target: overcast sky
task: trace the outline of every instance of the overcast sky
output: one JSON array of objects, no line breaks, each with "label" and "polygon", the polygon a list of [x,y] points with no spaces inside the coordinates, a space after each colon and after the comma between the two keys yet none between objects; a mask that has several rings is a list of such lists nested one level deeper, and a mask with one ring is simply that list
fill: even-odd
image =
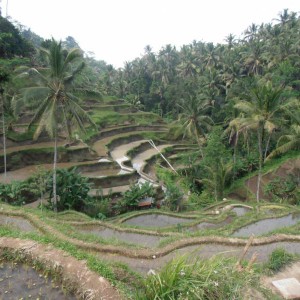
[{"label": "overcast sky", "polygon": [[[224,42],[225,37],[231,32],[238,37],[252,23],[258,24],[272,22],[285,7],[291,11],[300,12],[300,0],[172,0],[44,0],[8,0],[7,12],[10,17],[29,27],[32,31],[45,38],[63,39],[68,36],[74,37],[84,51],[95,52],[95,59],[102,59],[116,67],[121,67],[125,61],[128,61],[140,56],[144,51],[144,47],[149,44],[156,53],[163,45],[172,44],[180,48],[181,45],[190,43],[194,40],[208,42]],[[6,6],[7,0],[2,0],[2,15],[6,16]]]}]

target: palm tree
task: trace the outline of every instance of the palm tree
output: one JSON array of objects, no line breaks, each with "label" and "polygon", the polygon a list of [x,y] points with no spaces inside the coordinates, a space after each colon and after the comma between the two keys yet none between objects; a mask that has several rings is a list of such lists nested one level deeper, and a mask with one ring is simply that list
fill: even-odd
[{"label": "palm tree", "polygon": [[300,125],[293,124],[291,127],[291,131],[290,134],[281,136],[278,140],[276,149],[271,152],[267,157],[266,160],[272,159],[273,158],[281,154],[287,153],[288,151],[293,150],[300,150]]},{"label": "palm tree", "polygon": [[36,124],[38,124],[34,134],[34,139],[37,139],[41,133],[45,130],[54,141],[53,185],[53,200],[54,210],[57,211],[56,176],[57,152],[57,140],[59,125],[66,126],[69,138],[72,134],[72,125],[76,125],[80,131],[85,132],[85,127],[86,122],[94,124],[88,115],[78,104],[79,100],[72,92],[75,88],[72,84],[77,75],[81,72],[85,64],[81,61],[82,55],[80,49],[74,49],[68,52],[62,48],[62,43],[52,40],[49,50],[41,49],[42,54],[44,55],[49,64],[49,68],[45,70],[40,70],[32,68],[28,70],[28,74],[35,76],[37,85],[23,90],[26,99],[30,98],[41,99],[39,103],[35,114],[29,125],[29,128]]},{"label": "palm tree", "polygon": [[2,125],[3,143],[3,147],[4,167],[4,176],[6,180],[7,170],[6,151],[6,134],[5,115],[5,103],[4,96],[5,98],[4,92],[4,88],[5,84],[9,81],[9,76],[8,72],[4,70],[0,70],[0,97],[2,113]]},{"label": "palm tree", "polygon": [[283,110],[286,104],[283,104],[281,96],[283,89],[281,88],[274,88],[270,82],[264,85],[259,84],[249,92],[250,99],[239,101],[235,106],[242,114],[235,120],[240,127],[240,131],[251,130],[255,131],[257,135],[257,139],[259,156],[259,168],[256,197],[259,202],[260,194],[261,173],[264,160],[268,151],[271,135],[278,126],[279,120],[277,117],[279,111]]},{"label": "palm tree", "polygon": [[196,97],[191,96],[188,101],[184,101],[179,105],[181,112],[177,121],[175,122],[180,125],[180,131],[183,132],[183,137],[187,136],[196,138],[198,144],[201,152],[203,158],[202,150],[202,144],[201,137],[204,138],[206,133],[210,130],[213,124],[213,120],[209,116],[204,113],[209,107],[208,102],[202,102]]}]

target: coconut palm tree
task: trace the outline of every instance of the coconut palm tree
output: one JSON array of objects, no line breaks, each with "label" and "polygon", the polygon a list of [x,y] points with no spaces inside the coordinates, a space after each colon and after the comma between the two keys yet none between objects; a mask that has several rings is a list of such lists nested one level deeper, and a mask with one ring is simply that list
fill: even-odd
[{"label": "coconut palm tree", "polygon": [[201,137],[204,138],[206,133],[210,130],[213,124],[213,120],[205,113],[209,106],[206,101],[202,102],[197,97],[191,96],[188,101],[184,101],[178,105],[181,110],[178,120],[175,122],[180,125],[179,130],[180,128],[180,133],[183,133],[183,137],[188,136],[186,137],[191,137],[195,138],[199,146],[202,157],[203,155],[201,150],[202,148],[202,144]]},{"label": "coconut palm tree", "polygon": [[240,101],[233,106],[240,111],[241,115],[237,118],[236,123],[239,124],[240,131],[251,130],[256,132],[259,156],[259,170],[258,174],[256,198],[259,202],[260,194],[260,188],[262,167],[264,162],[264,159],[268,151],[270,139],[272,134],[279,124],[278,112],[282,111],[287,103],[283,103],[281,96],[283,89],[281,88],[274,88],[271,83],[263,84],[259,84],[249,92],[249,99]]},{"label": "coconut palm tree", "polygon": [[84,67],[84,63],[81,61],[82,55],[80,49],[74,49],[68,52],[62,48],[62,43],[52,40],[49,50],[45,49],[40,49],[50,66],[46,69],[40,70],[33,68],[27,70],[27,74],[31,75],[32,79],[36,79],[36,86],[23,89],[24,98],[29,99],[39,99],[38,106],[35,114],[29,125],[29,128],[37,124],[33,139],[37,139],[42,132],[46,131],[52,139],[54,137],[54,152],[53,175],[53,200],[54,210],[57,211],[56,176],[57,152],[57,139],[60,126],[67,131],[69,137],[71,137],[73,124],[81,131],[85,133],[85,123],[94,124],[88,115],[78,104],[79,100],[72,92],[74,88],[73,84],[74,80]]},{"label": "coconut palm tree", "polygon": [[281,154],[287,153],[288,151],[293,150],[300,150],[300,125],[293,124],[290,129],[290,134],[281,136],[278,140],[276,149],[269,154],[266,159],[267,160],[271,159]]},{"label": "coconut palm tree", "polygon": [[5,85],[9,80],[9,76],[8,72],[4,70],[0,70],[0,96],[2,115],[2,124],[3,144],[3,148],[4,168],[4,176],[6,180],[7,172],[6,152],[6,133],[5,114],[5,102],[4,97],[5,97],[4,93],[4,89]]}]

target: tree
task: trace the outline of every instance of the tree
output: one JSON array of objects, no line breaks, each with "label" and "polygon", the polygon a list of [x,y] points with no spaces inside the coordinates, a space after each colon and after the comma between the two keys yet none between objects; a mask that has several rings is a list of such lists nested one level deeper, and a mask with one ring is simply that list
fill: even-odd
[{"label": "tree", "polygon": [[5,70],[1,69],[3,70],[0,70],[0,97],[2,113],[2,125],[3,143],[3,147],[4,167],[4,176],[6,179],[7,171],[6,152],[6,134],[5,115],[5,102],[4,97],[5,97],[4,93],[4,89],[5,85],[9,80],[9,73]]},{"label": "tree", "polygon": [[202,102],[196,97],[191,96],[189,100],[185,100],[179,105],[181,112],[179,115],[179,119],[175,122],[180,125],[180,132],[184,131],[183,132],[183,137],[187,136],[196,138],[198,144],[201,151],[202,146],[201,137],[204,138],[206,133],[210,130],[213,124],[213,120],[208,116],[205,113],[208,107],[207,102]]},{"label": "tree", "polygon": [[84,64],[81,60],[82,57],[80,49],[74,49],[68,52],[62,48],[62,43],[52,40],[49,50],[45,49],[40,49],[47,60],[49,67],[45,70],[40,70],[33,68],[29,69],[27,74],[31,75],[33,79],[36,79],[36,86],[23,89],[24,97],[27,99],[31,98],[39,100],[37,109],[35,114],[29,125],[29,128],[36,124],[37,126],[34,135],[34,139],[37,139],[41,133],[45,130],[54,141],[53,185],[53,194],[54,210],[57,211],[56,175],[57,153],[57,138],[60,124],[67,132],[70,138],[72,134],[72,128],[75,124],[81,132],[85,132],[85,123],[94,124],[88,115],[78,104],[80,100],[72,93],[75,88],[72,84],[77,75],[83,70]]},{"label": "tree", "polygon": [[293,124],[290,129],[290,130],[289,134],[281,136],[278,140],[276,148],[267,156],[266,160],[272,159],[273,158],[281,154],[287,153],[288,151],[295,150],[300,150],[300,125],[298,124]]},{"label": "tree", "polygon": [[222,200],[225,187],[230,177],[232,170],[232,165],[230,161],[230,156],[229,152],[226,148],[221,139],[222,135],[222,128],[216,125],[209,135],[207,141],[207,145],[204,150],[204,157],[200,164],[202,172],[201,181],[208,192],[210,192],[214,197],[216,201]]},{"label": "tree", "polygon": [[[90,185],[88,177],[84,177],[77,173],[75,168],[70,170],[62,169],[57,169],[57,191],[60,196],[60,199],[58,203],[56,208],[59,212],[68,209],[73,209],[78,211],[82,211],[86,203],[90,202],[90,197],[88,194],[90,189]],[[50,180],[47,189],[49,193],[50,197],[50,206],[53,206],[54,203],[51,202],[51,198],[53,191],[53,181]]]},{"label": "tree", "polygon": [[28,57],[34,53],[34,49],[32,45],[28,41],[23,38],[17,28],[10,22],[7,19],[0,16],[0,58],[12,58],[15,56]]},{"label": "tree", "polygon": [[259,165],[257,185],[256,200],[259,201],[260,197],[260,186],[262,174],[262,167],[266,156],[268,152],[271,135],[278,126],[279,122],[278,114],[284,107],[283,99],[281,97],[283,90],[281,87],[277,88],[273,87],[271,81],[265,84],[257,83],[257,86],[249,91],[249,99],[240,101],[235,104],[235,108],[239,110],[241,114],[236,120],[240,127],[239,131],[251,130],[255,132],[257,137],[257,142],[259,157]]}]

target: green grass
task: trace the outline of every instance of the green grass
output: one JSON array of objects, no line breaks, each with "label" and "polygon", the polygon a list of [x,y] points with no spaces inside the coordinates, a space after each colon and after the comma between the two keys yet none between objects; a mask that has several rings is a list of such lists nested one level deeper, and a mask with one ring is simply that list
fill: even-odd
[{"label": "green grass", "polygon": [[266,264],[267,268],[272,272],[277,272],[281,270],[284,267],[288,265],[295,260],[295,257],[291,254],[287,252],[284,248],[276,248],[270,255],[268,261]]},{"label": "green grass", "polygon": [[208,260],[193,260],[185,256],[181,256],[167,263],[158,274],[150,275],[145,279],[143,288],[137,298],[141,300],[183,300],[187,299],[191,300],[198,299],[215,300],[220,299],[245,299],[245,295],[248,287],[258,285],[258,276],[252,272],[245,271],[241,274],[237,269],[235,265],[235,260],[221,257],[214,257]]},{"label": "green grass", "polygon": [[7,138],[15,142],[21,142],[34,139],[33,138],[33,136],[35,129],[33,128],[30,130],[28,130],[24,132],[20,133],[13,131],[8,131],[7,134]]}]

